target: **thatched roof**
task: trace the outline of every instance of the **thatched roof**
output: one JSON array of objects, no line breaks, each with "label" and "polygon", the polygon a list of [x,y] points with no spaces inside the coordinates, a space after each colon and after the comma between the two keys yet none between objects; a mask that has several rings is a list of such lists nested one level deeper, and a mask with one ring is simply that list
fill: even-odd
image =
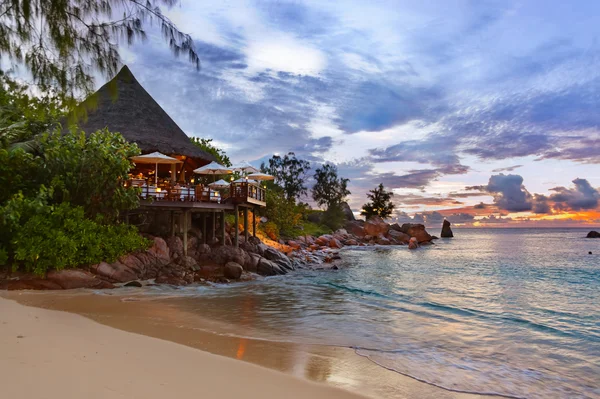
[{"label": "thatched roof", "polygon": [[189,138],[140,84],[133,75],[127,66],[123,67],[116,76],[88,98],[80,105],[85,111],[80,108],[78,114],[88,114],[77,118],[77,124],[87,133],[93,132],[106,127],[111,131],[121,133],[128,141],[137,143],[143,153],[147,153],[157,151],[167,155],[183,155],[208,162],[216,160],[213,156],[191,143]]}]

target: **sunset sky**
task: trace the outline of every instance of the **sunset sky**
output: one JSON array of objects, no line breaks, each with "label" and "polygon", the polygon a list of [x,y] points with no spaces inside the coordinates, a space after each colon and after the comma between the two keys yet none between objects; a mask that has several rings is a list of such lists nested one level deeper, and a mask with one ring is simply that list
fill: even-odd
[{"label": "sunset sky", "polygon": [[201,1],[187,1],[165,13],[195,40],[203,67],[198,73],[187,61],[174,59],[156,34],[145,44],[123,49],[123,59],[144,86],[189,136],[212,137],[235,161],[246,160],[258,163],[276,153],[292,152],[314,163],[334,162],[341,175],[351,179],[351,207],[357,212],[365,201],[365,192],[380,183],[394,191],[400,221],[416,220],[436,225],[445,217],[457,224],[484,226],[567,226],[600,223],[600,71],[599,2],[539,0],[459,1]]}]

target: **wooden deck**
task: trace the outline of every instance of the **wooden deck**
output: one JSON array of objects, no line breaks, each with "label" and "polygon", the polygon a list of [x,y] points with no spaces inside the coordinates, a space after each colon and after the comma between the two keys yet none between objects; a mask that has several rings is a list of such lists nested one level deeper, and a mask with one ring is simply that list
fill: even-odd
[{"label": "wooden deck", "polygon": [[162,200],[156,201],[140,200],[140,207],[144,208],[163,209],[167,209],[172,210],[176,209],[187,210],[194,210],[223,211],[233,211],[236,206],[232,203],[226,203],[204,202],[198,201],[194,202],[190,201],[180,201]]},{"label": "wooden deck", "polygon": [[232,183],[229,188],[229,194],[221,196],[221,192],[216,190],[195,188],[163,189],[158,191],[154,188],[143,187],[140,197],[140,206],[143,207],[169,209],[182,209],[199,210],[204,209],[214,211],[234,210],[235,206],[246,207],[266,207],[266,190],[254,184],[246,183]]}]

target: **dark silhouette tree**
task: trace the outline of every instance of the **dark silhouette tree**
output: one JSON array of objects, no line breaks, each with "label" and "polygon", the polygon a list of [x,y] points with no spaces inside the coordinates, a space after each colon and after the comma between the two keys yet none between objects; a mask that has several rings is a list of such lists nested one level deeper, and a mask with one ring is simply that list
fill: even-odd
[{"label": "dark silhouette tree", "polygon": [[315,185],[313,186],[312,193],[313,200],[320,206],[327,206],[323,216],[323,223],[333,230],[338,229],[342,224],[345,216],[341,204],[350,193],[347,187],[349,179],[338,177],[336,165],[331,164],[325,164],[320,168],[316,169],[314,175]]},{"label": "dark silhouette tree", "polygon": [[395,207],[391,200],[393,196],[393,192],[385,190],[384,186],[380,182],[379,186],[374,189],[369,191],[366,196],[371,200],[362,206],[361,215],[365,216],[368,219],[374,216],[378,216],[384,219],[388,218],[392,213]]},{"label": "dark silhouette tree", "polygon": [[284,156],[275,155],[269,159],[268,166],[261,164],[261,170],[265,173],[269,174],[275,177],[274,183],[281,188],[285,196],[288,201],[299,199],[300,196],[307,193],[306,181],[308,177],[306,173],[311,169],[310,162],[297,158],[293,152],[290,152]]}]

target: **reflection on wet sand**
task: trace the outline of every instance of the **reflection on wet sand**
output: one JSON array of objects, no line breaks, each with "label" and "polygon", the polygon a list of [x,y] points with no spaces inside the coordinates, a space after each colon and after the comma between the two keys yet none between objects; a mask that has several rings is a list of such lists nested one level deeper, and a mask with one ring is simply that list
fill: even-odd
[{"label": "reflection on wet sand", "polygon": [[[258,340],[244,337],[260,320],[260,313],[257,309],[256,297],[247,296],[237,303],[211,301],[207,303],[197,296],[193,302],[179,298],[166,299],[153,297],[151,301],[146,297],[103,295],[72,291],[57,293],[4,293],[0,295],[27,305],[81,314],[98,322],[120,329],[179,343],[212,353],[238,359],[318,382],[322,382],[378,398],[463,398],[479,396],[449,392],[384,369],[357,355],[349,348]],[[201,318],[198,308],[211,307],[206,313],[231,312],[240,318],[235,326],[214,320]]]}]

